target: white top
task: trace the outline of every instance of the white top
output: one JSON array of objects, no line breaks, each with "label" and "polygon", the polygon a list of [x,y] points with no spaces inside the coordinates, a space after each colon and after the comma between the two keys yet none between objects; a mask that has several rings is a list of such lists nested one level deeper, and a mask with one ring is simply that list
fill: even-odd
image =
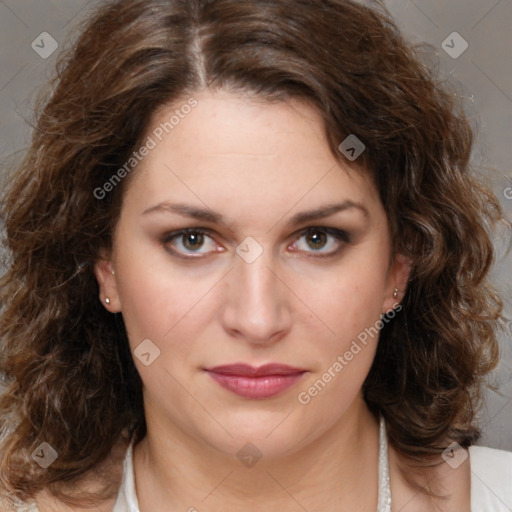
[{"label": "white top", "polygon": [[[476,446],[471,446],[469,450],[469,456],[471,471],[471,512],[512,512],[512,452]],[[127,450],[123,464],[123,473],[122,480],[114,507],[112,512],[140,512],[135,486],[133,463],[133,443]],[[389,488],[389,475],[385,474],[388,467],[386,435],[381,437],[379,460],[379,510],[390,510],[391,501],[386,494],[386,488]],[[18,512],[38,512],[37,506],[19,503],[15,509]],[[381,422],[381,435],[383,431]],[[382,459],[385,452],[386,457]]]},{"label": "white top", "polygon": [[[471,512],[512,512],[512,452],[503,451],[484,447],[473,446],[468,449],[471,469]],[[140,512],[135,487],[132,454],[132,445],[127,452],[124,464],[123,479],[113,512]]]}]

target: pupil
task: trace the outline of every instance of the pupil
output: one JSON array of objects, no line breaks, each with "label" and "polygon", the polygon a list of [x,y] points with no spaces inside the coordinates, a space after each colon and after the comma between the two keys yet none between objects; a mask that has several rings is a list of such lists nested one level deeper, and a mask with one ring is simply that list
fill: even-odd
[{"label": "pupil", "polygon": [[203,234],[199,233],[189,233],[184,236],[184,246],[188,249],[193,250],[199,248],[203,243],[204,238]]},{"label": "pupil", "polygon": [[325,245],[326,241],[326,234],[318,231],[313,234],[308,236],[307,240],[309,244],[311,248],[317,249],[321,248]]}]

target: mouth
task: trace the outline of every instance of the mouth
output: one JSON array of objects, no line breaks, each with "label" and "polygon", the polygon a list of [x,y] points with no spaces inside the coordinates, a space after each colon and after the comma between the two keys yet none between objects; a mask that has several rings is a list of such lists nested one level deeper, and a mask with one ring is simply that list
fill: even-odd
[{"label": "mouth", "polygon": [[205,370],[211,378],[223,388],[241,397],[251,399],[265,399],[273,397],[282,393],[290,388],[298,382],[307,371],[307,370],[286,365],[278,364],[269,364],[258,367],[254,367],[250,365],[237,363],[237,364],[218,366],[211,368]]}]

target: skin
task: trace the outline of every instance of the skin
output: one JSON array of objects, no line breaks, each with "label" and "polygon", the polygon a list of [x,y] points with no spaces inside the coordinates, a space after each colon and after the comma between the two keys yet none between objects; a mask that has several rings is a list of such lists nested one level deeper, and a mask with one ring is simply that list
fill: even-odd
[{"label": "skin", "polygon": [[[145,157],[127,187],[111,253],[107,251],[95,267],[102,302],[109,311],[123,313],[132,351],[148,338],[161,353],[148,367],[135,356],[134,360],[143,382],[148,435],[134,448],[136,486],[141,510],[261,511],[332,510],[375,511],[377,503],[378,424],[363,402],[361,388],[375,355],[376,336],[305,406],[298,401],[298,393],[309,389],[365,329],[371,327],[404,296],[411,265],[401,254],[392,258],[388,220],[373,182],[353,164],[340,163],[329,150],[320,118],[310,106],[302,102],[270,103],[225,92],[208,91],[194,95],[199,105]],[[308,369],[300,382],[277,397],[261,400],[242,398],[218,386],[203,368],[240,361],[257,366],[274,361]],[[390,448],[393,510],[429,510],[426,499],[408,488],[397,469],[401,458]],[[453,495],[441,510],[469,510],[469,463],[443,477]],[[358,204],[321,219],[291,225],[289,220],[297,214],[344,201]],[[156,205],[182,203],[221,214],[222,222],[193,219]],[[246,468],[235,455],[249,441],[263,454],[255,466]],[[235,250],[250,235],[264,252],[249,264]],[[203,245],[182,245],[191,239],[168,235],[185,228],[209,229]],[[303,232],[309,228],[333,227],[349,233],[349,241],[338,241],[335,237]],[[169,118],[172,106],[155,113],[148,132]],[[180,259],[172,250],[190,257]]]}]

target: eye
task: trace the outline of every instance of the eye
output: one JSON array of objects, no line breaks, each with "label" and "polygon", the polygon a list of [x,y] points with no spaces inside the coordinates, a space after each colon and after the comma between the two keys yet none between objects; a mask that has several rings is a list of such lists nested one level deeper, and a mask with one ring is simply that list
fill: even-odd
[{"label": "eye", "polygon": [[320,227],[309,227],[301,233],[299,239],[291,246],[295,249],[306,252],[317,253],[321,256],[329,256],[337,254],[342,248],[345,243],[350,243],[350,235],[346,231],[334,228]]},{"label": "eye", "polygon": [[219,248],[219,246],[208,234],[206,230],[195,228],[190,228],[167,234],[162,241],[162,243],[178,256],[187,257],[195,257],[191,254],[203,255],[214,252],[221,252],[224,250]]},{"label": "eye", "polygon": [[[184,258],[198,258],[211,253],[223,252],[224,248],[220,247],[209,234],[209,230],[202,228],[189,228],[167,234],[162,240],[162,243],[173,255]],[[336,228],[320,227],[309,227],[302,231],[299,237],[292,245],[292,250],[296,250],[304,252],[315,253],[321,257],[326,257],[335,255],[341,250],[346,243],[350,243],[351,238],[348,232]]]}]

